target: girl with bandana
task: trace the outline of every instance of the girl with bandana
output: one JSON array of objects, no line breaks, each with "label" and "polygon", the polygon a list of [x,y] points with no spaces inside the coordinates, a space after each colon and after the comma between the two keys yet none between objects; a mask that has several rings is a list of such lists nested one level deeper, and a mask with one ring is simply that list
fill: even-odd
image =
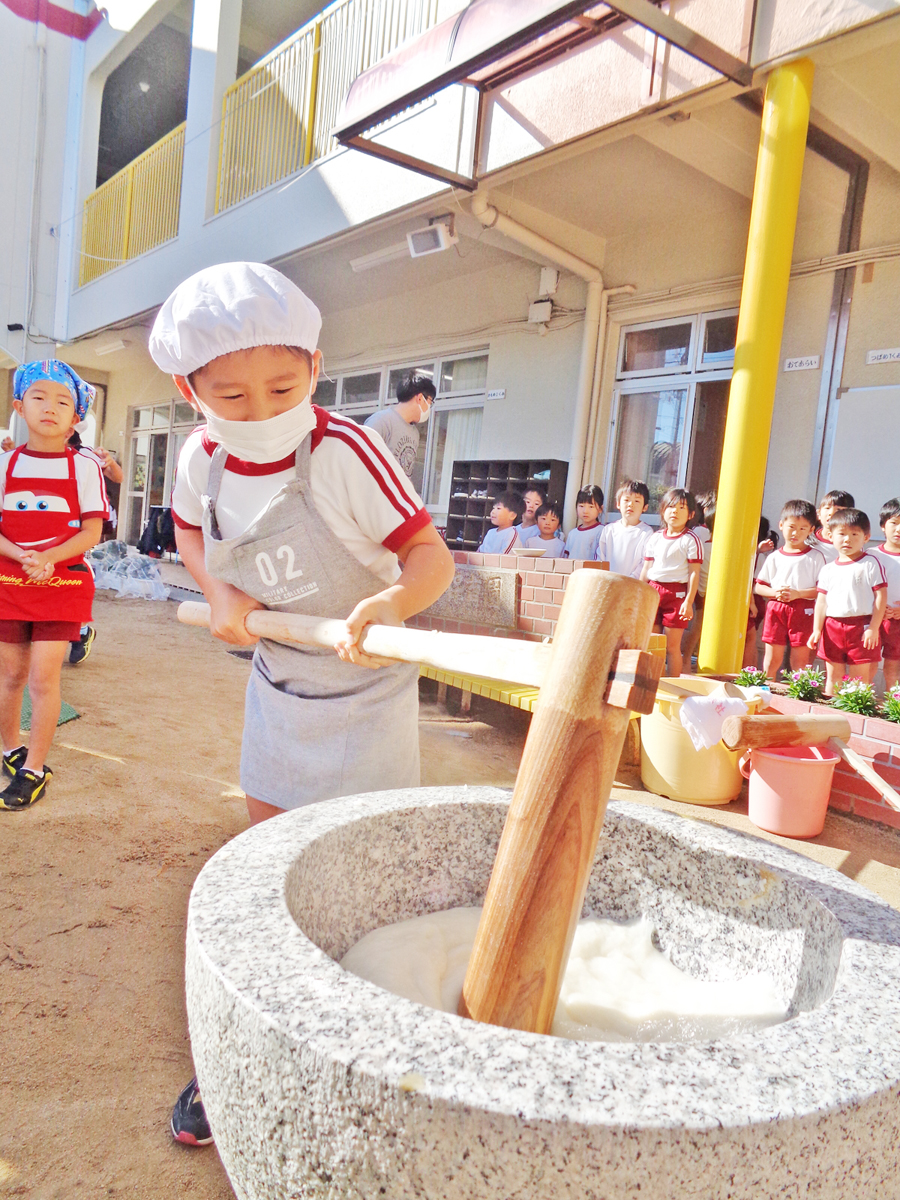
[{"label": "girl with bandana", "polygon": [[[90,620],[95,581],[83,555],[100,541],[103,519],[109,514],[99,461],[66,446],[75,425],[87,415],[95,390],[60,360],[43,360],[25,364],[14,373],[14,407],[29,429],[26,444],[0,455],[0,738],[2,742],[2,772],[10,780],[0,795],[0,810],[17,811],[28,807],[41,797],[52,774],[45,762],[60,712],[60,673],[70,642],[79,638],[81,626]],[[26,682],[33,703],[29,746],[19,744],[21,705]]]}]

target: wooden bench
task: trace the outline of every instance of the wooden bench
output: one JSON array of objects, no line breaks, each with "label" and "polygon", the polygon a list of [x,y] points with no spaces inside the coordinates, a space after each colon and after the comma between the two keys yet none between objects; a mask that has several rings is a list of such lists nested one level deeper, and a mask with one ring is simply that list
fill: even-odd
[{"label": "wooden bench", "polygon": [[[461,712],[465,714],[470,711],[472,696],[478,695],[515,708],[530,712],[534,711],[539,699],[539,689],[475,676],[458,674],[422,665],[420,669],[420,677],[432,679],[438,683],[438,702],[446,703],[446,690],[448,686],[458,689],[462,692]],[[653,656],[665,658],[666,648],[666,639],[664,634],[651,634],[648,647]]]}]

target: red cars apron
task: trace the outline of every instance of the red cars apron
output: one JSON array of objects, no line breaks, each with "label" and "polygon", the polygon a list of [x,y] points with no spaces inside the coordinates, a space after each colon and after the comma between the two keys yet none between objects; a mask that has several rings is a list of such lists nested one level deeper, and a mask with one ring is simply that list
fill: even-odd
[{"label": "red cars apron", "polygon": [[[7,464],[3,504],[0,514],[0,533],[21,548],[43,551],[62,544],[77,534],[81,526],[74,451],[66,449],[67,474],[62,478],[48,478],[13,474],[21,453],[21,446],[13,452]],[[81,555],[55,564],[53,576],[40,582],[32,581],[18,562],[0,555],[0,620],[88,622],[91,618],[94,578],[91,569]]]}]

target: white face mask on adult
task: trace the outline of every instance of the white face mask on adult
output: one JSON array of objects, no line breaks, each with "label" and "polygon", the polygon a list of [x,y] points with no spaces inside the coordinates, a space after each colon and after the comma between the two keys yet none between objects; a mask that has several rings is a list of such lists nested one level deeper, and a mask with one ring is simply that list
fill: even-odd
[{"label": "white face mask on adult", "polygon": [[198,406],[206,418],[208,435],[211,440],[224,446],[229,454],[242,460],[258,464],[277,462],[291,454],[315,427],[316,418],[312,408],[310,393],[297,405],[276,416],[260,421],[235,421],[222,418],[213,413],[191,388]]},{"label": "white face mask on adult", "polygon": [[431,411],[432,405],[426,402],[426,406],[423,412],[420,408],[420,415],[417,423],[422,424],[426,423],[428,421]]}]

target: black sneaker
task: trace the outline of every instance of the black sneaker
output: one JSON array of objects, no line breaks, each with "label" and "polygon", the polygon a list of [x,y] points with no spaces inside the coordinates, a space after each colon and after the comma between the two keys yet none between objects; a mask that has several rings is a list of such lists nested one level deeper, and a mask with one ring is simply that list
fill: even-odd
[{"label": "black sneaker", "polygon": [[5,789],[0,795],[0,808],[11,811],[21,810],[31,806],[42,796],[47,784],[52,777],[52,773],[46,766],[42,775],[25,767],[20,767]]},{"label": "black sneaker", "polygon": [[213,1140],[211,1129],[201,1100],[196,1077],[182,1091],[173,1109],[170,1125],[174,1139],[184,1144],[195,1146],[209,1145]]},{"label": "black sneaker", "polygon": [[23,745],[2,755],[2,772],[11,778],[15,776],[19,767],[23,765],[27,757],[27,747]]},{"label": "black sneaker", "polygon": [[94,641],[96,637],[96,631],[93,626],[88,626],[87,631],[82,635],[78,641],[72,643],[68,662],[72,665],[77,665],[83,662],[89,655]]}]

